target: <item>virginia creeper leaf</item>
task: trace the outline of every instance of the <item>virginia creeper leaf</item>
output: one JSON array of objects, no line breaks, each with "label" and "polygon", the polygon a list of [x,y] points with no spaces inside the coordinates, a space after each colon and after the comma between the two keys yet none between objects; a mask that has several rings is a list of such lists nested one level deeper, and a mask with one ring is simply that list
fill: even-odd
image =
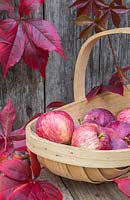
[{"label": "virginia creeper leaf", "polygon": [[5,156],[6,156],[10,155],[13,151],[13,145],[12,140],[11,140],[8,138],[6,138],[0,137],[0,157],[4,155]]},{"label": "virginia creeper leaf", "polygon": [[[17,23],[15,19],[8,18],[10,19],[1,20],[0,23],[0,27],[3,31],[3,32],[7,34],[17,26]],[[9,44],[11,44],[10,42]]]},{"label": "virginia creeper leaf", "polygon": [[31,167],[34,177],[35,178],[37,178],[39,176],[41,169],[40,164],[37,158],[37,155],[36,155],[28,149],[29,155],[30,155]]},{"label": "virginia creeper leaf", "polygon": [[51,109],[49,108],[54,108],[61,107],[65,105],[65,103],[60,101],[54,101],[56,102],[51,102],[51,103],[47,105],[47,108]]},{"label": "virginia creeper leaf", "polygon": [[25,43],[25,36],[23,32],[22,27],[21,25],[17,25],[8,33],[7,37],[8,41],[9,42],[12,44],[4,45],[4,49],[3,47],[2,50],[1,55],[2,53],[1,62],[3,70],[4,78],[7,74],[8,70],[16,64],[21,58],[21,57],[23,54]]},{"label": "virginia creeper leaf", "polygon": [[[59,189],[54,186],[51,184],[45,181],[37,181],[35,185],[34,186],[34,190],[37,195],[37,197],[41,200],[42,200],[42,196],[46,197],[45,198],[45,199],[50,200],[62,200],[63,198],[62,194]],[[40,188],[41,194],[39,191]]]},{"label": "virginia creeper leaf", "polygon": [[15,130],[9,133],[9,137],[14,141],[24,140],[26,138],[25,133],[25,131],[23,127],[22,128]]},{"label": "virginia creeper leaf", "polygon": [[10,98],[8,101],[8,102],[0,113],[0,122],[2,126],[4,133],[4,135],[8,136],[7,135],[11,130],[16,118],[16,112],[12,102]]},{"label": "virginia creeper leaf", "polygon": [[5,176],[0,176],[0,199],[2,200],[6,200],[10,197],[9,196],[13,191],[13,190],[22,184],[22,182],[19,182],[11,179]]},{"label": "virginia creeper leaf", "polygon": [[13,179],[17,181],[30,181],[32,177],[31,169],[29,163],[25,160],[19,160],[14,158],[14,159],[9,160],[5,160],[1,163],[0,164],[0,170],[3,174],[9,178]]},{"label": "virginia creeper leaf", "polygon": [[58,35],[57,31],[54,26],[49,23],[48,21],[44,20],[26,20],[26,22],[24,24],[25,28],[26,26],[26,31],[27,31],[34,44],[38,47],[44,50],[49,51],[55,51],[60,54],[64,59],[65,57],[62,48],[59,35]]},{"label": "virginia creeper leaf", "polygon": [[41,5],[44,1],[45,0],[20,0],[19,7],[19,13],[21,17],[26,16],[30,14],[39,9]]},{"label": "virginia creeper leaf", "polygon": [[129,197],[130,197],[130,178],[122,178],[120,179],[114,179],[113,181],[117,184],[119,189],[126,195]]},{"label": "virginia creeper leaf", "polygon": [[19,141],[13,141],[14,150],[20,152],[29,152],[27,151],[26,140],[21,140]]},{"label": "virginia creeper leaf", "polygon": [[53,185],[43,181],[34,181],[36,182],[28,183],[27,183],[15,189],[12,193],[9,198],[9,200],[19,200],[19,197],[22,200],[44,200],[62,200],[63,198],[61,192],[54,186]]},{"label": "virginia creeper leaf", "polygon": [[13,5],[10,0],[0,0],[0,10],[8,11],[9,12],[13,12],[14,8]]},{"label": "virginia creeper leaf", "polygon": [[98,94],[102,91],[103,86],[101,83],[101,85],[94,87],[86,96],[87,100],[89,101]]},{"label": "virginia creeper leaf", "polygon": [[39,48],[35,45],[31,39],[30,37],[30,39],[26,38],[25,48],[24,52],[23,57],[24,62],[30,67],[40,72],[42,77],[45,79],[45,75],[47,63],[48,62],[49,52],[46,50],[42,50],[44,49]]}]

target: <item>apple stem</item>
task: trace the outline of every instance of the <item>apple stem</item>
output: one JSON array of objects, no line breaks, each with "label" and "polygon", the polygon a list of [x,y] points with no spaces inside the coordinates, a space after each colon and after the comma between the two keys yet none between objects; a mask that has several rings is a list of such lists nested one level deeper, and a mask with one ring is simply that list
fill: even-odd
[{"label": "apple stem", "polygon": [[82,123],[81,119],[78,119],[78,120],[79,125],[83,124]]},{"label": "apple stem", "polygon": [[103,134],[101,133],[100,134],[99,132],[98,137],[100,140],[103,136]]}]

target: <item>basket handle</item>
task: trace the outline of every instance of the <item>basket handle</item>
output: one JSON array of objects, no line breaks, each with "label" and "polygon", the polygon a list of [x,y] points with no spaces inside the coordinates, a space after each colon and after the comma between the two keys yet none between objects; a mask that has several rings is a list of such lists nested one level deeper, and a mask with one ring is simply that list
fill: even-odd
[{"label": "basket handle", "polygon": [[80,101],[84,99],[85,97],[85,80],[86,66],[88,62],[89,58],[91,52],[93,47],[99,39],[105,36],[113,34],[130,34],[130,28],[118,28],[110,30],[109,30],[98,33],[90,37],[82,46],[77,59],[75,68],[74,81],[74,97],[75,101]]}]

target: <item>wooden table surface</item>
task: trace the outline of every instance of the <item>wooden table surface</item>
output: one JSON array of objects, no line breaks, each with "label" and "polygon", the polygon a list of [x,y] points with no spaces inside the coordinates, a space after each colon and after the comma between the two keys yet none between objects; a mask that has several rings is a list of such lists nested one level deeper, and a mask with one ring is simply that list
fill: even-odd
[{"label": "wooden table surface", "polygon": [[129,198],[119,191],[116,184],[111,182],[107,183],[103,183],[98,185],[95,185],[87,183],[74,181],[68,179],[62,178],[53,174],[46,169],[43,169],[40,176],[40,179],[45,180],[47,180],[52,183],[59,188],[62,192],[64,198],[62,199],[65,200],[128,200]]}]

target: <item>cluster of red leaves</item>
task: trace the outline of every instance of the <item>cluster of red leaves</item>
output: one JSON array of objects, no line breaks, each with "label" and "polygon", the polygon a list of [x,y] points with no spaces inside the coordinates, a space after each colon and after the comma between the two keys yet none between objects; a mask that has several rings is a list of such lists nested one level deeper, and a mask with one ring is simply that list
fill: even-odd
[{"label": "cluster of red leaves", "polygon": [[[62,48],[59,35],[57,31],[54,26],[49,23],[48,21],[40,19],[30,18],[29,15],[38,9],[45,0],[20,0],[18,7],[18,11],[14,12],[14,7],[10,0],[0,0],[0,10],[4,10],[8,12],[12,18],[5,19],[0,21],[0,62],[2,65],[4,78],[7,74],[8,70],[16,64],[22,58],[25,63],[31,68],[35,70],[39,71],[43,78],[45,78],[45,71],[48,60],[49,55],[49,51],[55,51],[59,54],[64,58],[65,57]],[[15,14],[18,13],[18,15]]]},{"label": "cluster of red leaves", "polygon": [[[49,200],[62,200],[63,198],[61,192],[54,186],[46,181],[41,181],[36,179],[39,175],[41,169],[40,165],[35,165],[39,163],[35,161],[30,163],[26,160],[19,160],[15,158],[10,159],[12,160],[4,160],[0,165],[0,170],[3,174],[0,178],[0,199],[3,200],[17,200],[21,199],[28,200],[44,200],[42,199]],[[33,155],[33,161],[34,159],[34,155]]]},{"label": "cluster of red leaves", "polygon": [[[107,29],[106,28],[106,27],[109,17],[113,18],[112,19],[113,24],[117,27],[119,27],[121,19],[120,18],[120,14],[126,13],[126,12],[130,11],[130,8],[128,8],[125,6],[123,4],[122,0],[112,0],[108,3],[107,3],[103,0],[76,0],[75,2],[70,5],[70,7],[74,7],[77,8],[77,17],[75,23],[81,26],[87,25],[86,26],[80,34],[80,37],[87,38],[91,32],[92,28],[94,28],[95,32],[100,32]],[[93,18],[90,17],[93,16]]]},{"label": "cluster of red leaves", "polygon": [[125,71],[126,73],[129,69],[130,71],[130,66],[122,68],[118,67],[118,72],[114,73],[109,81],[108,85],[104,85],[102,84],[93,88],[86,96],[87,100],[89,101],[98,94],[102,92],[106,91],[118,94],[123,96],[124,92],[124,86],[125,88],[124,82],[130,80],[126,78]]},{"label": "cluster of red leaves", "polygon": [[26,145],[25,142],[25,131],[23,126],[22,128],[12,131],[12,128],[16,119],[16,112],[11,100],[10,98],[8,101],[8,102],[0,113],[0,160],[1,160],[7,157],[13,153],[15,151],[21,151],[24,147],[24,150]]},{"label": "cluster of red leaves", "polygon": [[[0,200],[16,200],[20,199],[29,200],[40,200],[44,199],[49,200],[63,200],[62,195],[60,191],[56,187],[49,183],[45,181],[36,180],[40,174],[41,168],[36,155],[31,152],[26,148],[25,137],[25,129],[26,125],[23,127],[12,132],[12,128],[16,118],[16,112],[10,98],[7,103],[0,113]],[[33,117],[34,118],[41,115],[41,112]]]}]

